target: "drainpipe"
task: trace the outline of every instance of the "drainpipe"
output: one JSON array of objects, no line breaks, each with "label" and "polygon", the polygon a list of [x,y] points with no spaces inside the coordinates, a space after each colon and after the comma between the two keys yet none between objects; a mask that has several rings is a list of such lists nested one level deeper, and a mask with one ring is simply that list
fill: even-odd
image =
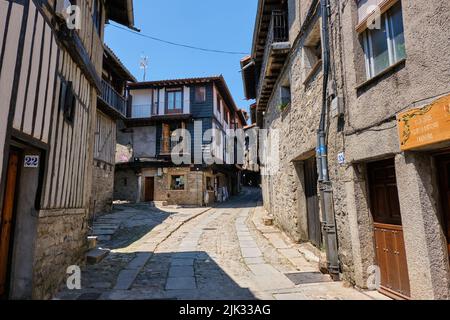
[{"label": "drainpipe", "polygon": [[328,162],[327,137],[327,127],[328,95],[328,86],[330,63],[329,38],[328,28],[329,0],[320,0],[322,21],[323,64],[323,84],[322,107],[319,129],[317,135],[317,156],[321,201],[323,221],[322,226],[326,248],[327,266],[330,274],[335,281],[339,280],[339,263],[337,239],[336,227],[333,202],[332,185],[329,177]]}]

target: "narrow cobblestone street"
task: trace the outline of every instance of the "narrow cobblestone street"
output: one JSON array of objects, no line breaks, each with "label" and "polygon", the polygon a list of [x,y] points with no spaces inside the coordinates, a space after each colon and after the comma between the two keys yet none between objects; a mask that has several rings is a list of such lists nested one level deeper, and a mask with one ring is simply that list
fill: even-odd
[{"label": "narrow cobblestone street", "polygon": [[241,300],[264,299],[299,300],[320,299],[384,299],[381,295],[371,292],[362,292],[331,281],[329,277],[318,272],[318,261],[305,246],[292,243],[276,228],[263,225],[264,210],[260,206],[260,191],[256,189],[247,189],[239,196],[214,208],[151,208],[147,206],[120,206],[113,214],[97,219],[95,226],[97,232],[113,230],[111,235],[101,237],[100,247],[111,249],[110,254],[98,264],[85,267],[82,273],[82,290],[71,291],[67,289],[60,292],[54,299],[98,299],[102,300],[133,299],[143,300],[156,299],[224,299]]}]

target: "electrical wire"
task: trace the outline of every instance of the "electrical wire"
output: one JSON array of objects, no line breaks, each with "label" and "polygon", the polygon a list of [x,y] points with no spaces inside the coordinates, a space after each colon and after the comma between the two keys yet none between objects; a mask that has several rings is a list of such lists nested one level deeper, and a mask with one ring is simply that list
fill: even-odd
[{"label": "electrical wire", "polygon": [[228,51],[218,50],[199,47],[194,46],[185,44],[178,43],[166,40],[152,36],[148,35],[135,31],[113,24],[109,24],[109,25],[118,29],[123,30],[128,32],[145,38],[163,43],[174,46],[182,47],[200,51],[212,53],[226,54],[235,55],[247,55],[249,54],[244,52]]}]

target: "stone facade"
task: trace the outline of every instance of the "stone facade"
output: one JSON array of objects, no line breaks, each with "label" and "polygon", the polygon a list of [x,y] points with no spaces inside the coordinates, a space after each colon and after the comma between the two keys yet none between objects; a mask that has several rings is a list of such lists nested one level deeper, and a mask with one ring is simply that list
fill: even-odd
[{"label": "stone facade", "polygon": [[[84,256],[87,249],[86,239],[88,234],[87,212],[83,209],[77,210],[68,210],[44,211],[39,212],[40,217],[37,229],[37,238],[40,240],[36,243],[35,254],[36,258],[34,262],[33,275],[35,281],[33,286],[32,299],[47,299],[51,298],[53,293],[59,290],[60,285],[64,285],[67,278],[67,267],[72,265],[81,266],[84,264]],[[70,255],[64,254],[70,251]]]},{"label": "stone facade", "polygon": [[[211,205],[217,201],[222,201],[223,197],[223,188],[226,187],[229,194],[231,189],[229,176],[222,173],[214,173],[211,169],[197,170],[190,167],[168,167],[164,168],[145,168],[138,170],[138,174],[134,169],[116,169],[114,199],[121,201],[127,201],[132,203],[145,202],[146,187],[145,182],[145,178],[154,178],[154,201],[164,203],[168,205],[199,206]],[[184,190],[171,190],[171,180],[173,176],[182,176],[185,182],[185,186]]]},{"label": "stone facade", "polygon": [[[300,35],[300,14],[291,14],[289,19],[296,19],[289,23],[291,27],[290,36],[293,47],[275,87],[264,117],[264,128],[278,131],[280,138],[279,152],[280,156],[280,164],[279,169],[275,174],[263,177],[262,181],[264,200],[264,204],[267,210],[273,214],[277,225],[298,242],[308,241],[307,212],[304,185],[304,180],[302,160],[313,157],[316,146],[316,132],[319,126],[322,88],[322,75],[317,72],[310,74],[305,62],[304,43],[313,31],[313,27],[319,23],[318,16],[315,16],[314,21]],[[291,102],[285,109],[281,110],[281,90],[286,84],[290,84],[291,96]],[[306,85],[303,83],[310,78]]]},{"label": "stone facade", "polygon": [[[203,206],[204,181],[202,172],[190,171],[190,168],[163,168],[163,174],[155,179],[155,201],[163,201],[170,205],[186,205]],[[185,190],[171,190],[170,186],[172,176],[183,176],[185,181]]]},{"label": "stone facade", "polygon": [[[370,196],[368,195],[366,165],[375,160],[394,157],[397,183],[411,291],[411,297],[415,299],[449,299],[450,274],[446,240],[442,233],[439,192],[433,155],[429,153],[411,152],[401,152],[395,116],[400,112],[410,108],[424,106],[441,95],[450,93],[449,83],[450,69],[441,67],[450,64],[450,57],[441,53],[448,50],[448,40],[441,30],[448,29],[450,3],[428,1],[425,11],[422,1],[401,1],[407,59],[380,76],[367,82],[364,66],[364,52],[355,30],[357,9],[355,2],[349,2],[338,7],[333,2],[332,11],[332,54],[334,77],[338,95],[342,100],[346,116],[332,118],[330,125],[329,149],[330,169],[333,181],[334,201],[340,248],[340,259],[345,278],[362,287],[366,287],[368,267],[376,263],[373,235],[373,223],[370,210]],[[337,161],[339,153],[345,153],[345,163],[340,165]]]},{"label": "stone facade", "polygon": [[112,208],[113,201],[114,181],[114,166],[98,161],[94,160],[93,179],[94,182],[92,187],[93,199],[96,201],[93,205],[95,214],[105,214],[111,212]]},{"label": "stone facade", "polygon": [[131,169],[116,169],[114,179],[114,200],[130,202],[132,203],[139,202],[139,184],[138,177],[135,171]]}]

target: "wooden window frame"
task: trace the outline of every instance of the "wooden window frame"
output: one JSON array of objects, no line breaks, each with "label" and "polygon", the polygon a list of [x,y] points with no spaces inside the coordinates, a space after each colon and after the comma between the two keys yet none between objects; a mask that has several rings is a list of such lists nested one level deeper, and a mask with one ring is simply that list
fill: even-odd
[{"label": "wooden window frame", "polygon": [[92,18],[94,27],[97,31],[98,34],[101,38],[102,34],[102,28],[103,8],[103,2],[99,0],[95,0],[93,1]]},{"label": "wooden window frame", "polygon": [[[180,174],[172,174],[170,175],[169,186],[169,190],[172,191],[186,191],[186,175]],[[178,177],[183,178],[183,189],[174,189],[173,186],[172,182],[174,177]]]}]

